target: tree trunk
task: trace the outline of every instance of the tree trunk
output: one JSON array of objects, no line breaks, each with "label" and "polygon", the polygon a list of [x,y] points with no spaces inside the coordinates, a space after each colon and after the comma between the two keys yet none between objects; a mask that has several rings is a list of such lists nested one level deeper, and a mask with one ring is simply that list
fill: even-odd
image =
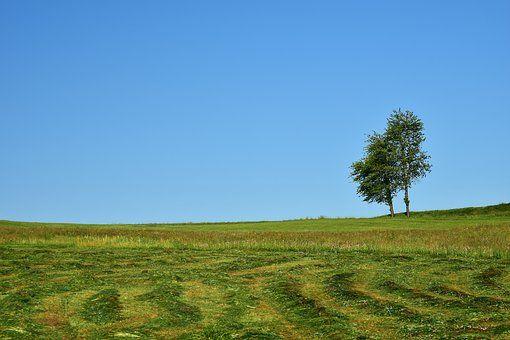
[{"label": "tree trunk", "polygon": [[393,219],[394,215],[394,209],[393,202],[391,199],[388,204],[389,204],[390,214],[390,215]]},{"label": "tree trunk", "polygon": [[409,193],[409,189],[407,185],[405,188],[405,193],[404,200],[406,207],[406,216],[409,217],[410,217],[410,206]]}]

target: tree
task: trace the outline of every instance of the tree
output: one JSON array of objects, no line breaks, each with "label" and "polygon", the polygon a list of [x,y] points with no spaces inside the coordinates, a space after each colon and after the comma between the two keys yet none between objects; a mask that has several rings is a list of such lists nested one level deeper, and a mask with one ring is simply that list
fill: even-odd
[{"label": "tree", "polygon": [[429,162],[430,157],[426,152],[422,150],[422,143],[426,140],[423,123],[412,111],[407,110],[403,112],[399,109],[394,111],[387,121],[387,127],[385,133],[388,142],[397,162],[397,176],[400,189],[404,190],[404,200],[406,207],[406,216],[410,217],[410,207],[409,190],[413,183],[422,178],[431,170],[431,165]]},{"label": "tree", "polygon": [[351,165],[351,176],[354,181],[358,183],[357,193],[364,198],[363,200],[370,203],[375,202],[388,205],[390,210],[391,217],[394,217],[393,199],[398,191],[397,176],[397,163],[395,157],[395,153],[391,150],[391,146],[385,135],[374,133],[368,136],[366,143],[364,157]]}]

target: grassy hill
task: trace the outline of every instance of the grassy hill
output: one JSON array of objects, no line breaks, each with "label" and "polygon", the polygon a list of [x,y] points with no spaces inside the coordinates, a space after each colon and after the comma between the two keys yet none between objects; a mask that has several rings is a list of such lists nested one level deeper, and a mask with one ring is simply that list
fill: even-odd
[{"label": "grassy hill", "polygon": [[[490,217],[505,216],[510,216],[510,203],[500,203],[502,204],[479,207],[469,207],[456,209],[423,211],[414,212],[412,218],[428,217],[432,217],[436,218],[443,217],[473,217],[486,216]],[[399,217],[405,217],[404,213],[396,215]]]},{"label": "grassy hill", "polygon": [[119,225],[96,225],[0,221],[0,338],[124,338],[128,337],[200,339],[231,338],[249,339],[374,338],[510,338],[510,203],[495,206],[437,211],[415,212],[410,219],[399,216],[393,219],[384,216],[373,218],[309,219],[275,222]]},{"label": "grassy hill", "polygon": [[[326,231],[342,231],[372,229],[401,228],[430,228],[456,226],[462,225],[464,226],[505,222],[510,222],[510,203],[501,203],[503,204],[481,207],[473,207],[457,209],[424,211],[412,212],[411,218],[407,219],[403,213],[397,215],[392,219],[388,215],[371,218],[329,218],[325,217],[278,221],[232,222],[179,223],[122,224],[93,224],[59,223],[24,222],[0,220],[0,226],[34,227],[101,228],[119,228],[130,229],[134,228],[138,230],[153,229],[167,230],[171,229],[205,231]],[[459,223],[459,219],[464,220]]]}]

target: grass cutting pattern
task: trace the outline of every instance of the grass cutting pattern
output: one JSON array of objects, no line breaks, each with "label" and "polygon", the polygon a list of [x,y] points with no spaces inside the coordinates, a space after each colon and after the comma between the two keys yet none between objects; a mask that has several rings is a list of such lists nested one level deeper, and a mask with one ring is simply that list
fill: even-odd
[{"label": "grass cutting pattern", "polygon": [[407,254],[379,251],[245,251],[202,250],[66,247],[44,246],[1,246],[0,251],[0,337],[29,338],[47,336],[58,338],[73,337],[97,338],[120,337],[203,339],[210,338],[270,339],[291,338],[388,338],[403,337],[432,338],[450,337],[503,338],[510,337],[510,301],[507,293],[510,288],[510,259],[503,257],[472,257],[461,255],[451,256],[431,253]]}]

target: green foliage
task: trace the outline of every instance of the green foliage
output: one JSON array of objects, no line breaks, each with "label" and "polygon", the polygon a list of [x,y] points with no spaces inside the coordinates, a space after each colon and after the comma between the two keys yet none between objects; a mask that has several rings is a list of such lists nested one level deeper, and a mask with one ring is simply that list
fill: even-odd
[{"label": "green foliage", "polygon": [[357,192],[368,202],[384,203],[389,205],[393,217],[393,198],[399,190],[404,190],[405,194],[404,199],[406,206],[406,214],[409,218],[409,189],[415,181],[423,177],[431,170],[430,157],[422,148],[422,144],[426,139],[423,130],[423,122],[411,111],[402,112],[399,108],[387,119],[387,126],[384,134],[374,133],[367,138],[365,149],[365,154],[362,159],[352,164],[351,169],[351,176],[358,185]]},{"label": "green foliage", "polygon": [[397,176],[397,160],[385,135],[374,133],[367,138],[364,157],[351,165],[351,177],[358,185],[357,191],[359,195],[363,197],[364,201],[381,203],[389,206],[393,215],[393,199],[397,192],[398,187]]},{"label": "green foliage", "polygon": [[385,134],[397,159],[397,165],[398,171],[397,173],[399,186],[405,192],[404,201],[406,205],[406,213],[409,217],[409,189],[414,182],[424,177],[431,170],[430,157],[426,152],[422,150],[422,143],[426,140],[423,123],[412,111],[407,110],[403,112],[398,108],[388,119]]},{"label": "green foliage", "polygon": [[429,162],[430,157],[426,152],[422,150],[422,143],[426,140],[423,123],[413,112],[407,110],[403,112],[398,108],[388,119],[385,134],[392,150],[396,153],[397,166],[401,188],[408,187],[415,181],[425,176],[431,170],[431,165]]}]

